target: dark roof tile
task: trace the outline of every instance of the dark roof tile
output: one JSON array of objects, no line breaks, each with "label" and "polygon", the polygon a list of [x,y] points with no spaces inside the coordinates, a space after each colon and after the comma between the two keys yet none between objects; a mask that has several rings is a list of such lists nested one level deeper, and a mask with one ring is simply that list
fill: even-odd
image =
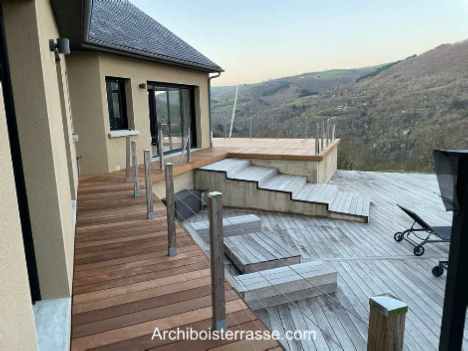
[{"label": "dark roof tile", "polygon": [[137,55],[139,55],[209,71],[217,72],[222,71],[220,67],[141,10],[127,0],[92,0],[89,28],[87,41],[92,44]]}]

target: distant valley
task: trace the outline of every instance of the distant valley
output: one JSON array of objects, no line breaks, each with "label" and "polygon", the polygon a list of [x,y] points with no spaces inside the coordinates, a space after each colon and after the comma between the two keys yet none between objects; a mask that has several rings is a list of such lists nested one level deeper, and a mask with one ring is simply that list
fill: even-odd
[{"label": "distant valley", "polygon": [[[458,43],[441,45],[423,54],[373,67],[333,70],[309,73],[253,84],[240,86],[233,136],[276,137],[304,138],[314,135],[316,122],[329,118],[337,120],[337,136],[342,139],[339,155],[339,167],[343,169],[431,171],[431,151],[435,148],[468,148],[468,41]],[[224,136],[229,126],[235,92],[235,87],[215,87],[213,91],[212,105],[215,136]]]}]

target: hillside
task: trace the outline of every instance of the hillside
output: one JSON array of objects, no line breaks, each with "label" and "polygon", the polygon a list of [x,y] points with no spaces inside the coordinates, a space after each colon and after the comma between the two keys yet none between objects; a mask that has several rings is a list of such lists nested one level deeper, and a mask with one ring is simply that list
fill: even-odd
[{"label": "hillside", "polygon": [[[240,88],[240,101],[234,134],[248,136],[251,124],[253,136],[273,136],[302,137],[313,132],[315,121],[335,116],[337,122],[337,135],[344,140],[340,150],[340,167],[367,170],[431,170],[431,152],[433,148],[468,147],[468,137],[465,131],[468,126],[468,40],[455,44],[444,44],[418,56],[413,56],[396,63],[360,70],[344,70],[346,78],[328,80],[311,95],[296,94],[298,77],[285,78],[286,82],[294,81],[287,89],[280,89],[273,93],[274,99],[252,94],[250,90],[262,91],[269,90],[250,86]],[[223,135],[224,120],[229,119],[234,91],[224,87],[224,94],[215,95],[213,108],[215,119],[216,135]],[[259,84],[263,87],[271,86],[282,79]],[[320,73],[310,74],[317,77]]]}]

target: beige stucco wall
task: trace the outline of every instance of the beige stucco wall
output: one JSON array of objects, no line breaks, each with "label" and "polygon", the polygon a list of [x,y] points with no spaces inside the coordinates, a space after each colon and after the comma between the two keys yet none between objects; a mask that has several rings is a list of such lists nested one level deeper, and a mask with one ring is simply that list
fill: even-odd
[{"label": "beige stucco wall", "polygon": [[68,75],[71,103],[76,133],[78,134],[77,153],[80,158],[80,174],[102,174],[108,172],[108,159],[106,143],[106,122],[102,116],[102,100],[100,84],[99,60],[97,55],[93,53],[74,53],[66,58],[69,71]]},{"label": "beige stucco wall", "polygon": [[[70,184],[71,180],[76,182],[76,175],[70,175],[69,162],[76,162],[69,157],[75,153],[71,149],[68,156],[65,141],[71,134],[71,124],[64,127],[64,120],[71,120],[71,116],[62,113],[70,113],[69,108],[62,106],[55,54],[49,51],[49,40],[59,37],[49,1],[45,0],[21,2],[4,2],[4,20],[15,104],[26,185],[41,291],[43,298],[52,298],[70,296],[73,270],[74,235],[74,214],[72,204],[72,189],[76,189],[76,184]],[[60,71],[66,72],[66,64],[62,61]],[[74,148],[72,141],[69,147]]]},{"label": "beige stucco wall", "polygon": [[[141,133],[136,137],[139,160],[141,164],[144,149],[150,147],[151,139],[149,116],[148,93],[146,89],[140,89],[139,84],[151,81],[190,85],[195,86],[195,109],[198,133],[197,138],[198,143],[197,147],[204,148],[209,147],[208,90],[208,74],[200,72],[172,66],[110,54],[98,53],[74,53],[67,59],[70,70],[70,87],[72,99],[72,106],[77,130],[79,134],[78,153],[82,158],[80,163],[82,174],[99,174],[105,171],[115,171],[125,167],[125,138],[109,138],[108,133],[110,132],[105,77],[109,76],[125,78],[131,80],[127,92],[129,125]],[[95,85],[98,78],[99,84]]]},{"label": "beige stucco wall", "polygon": [[3,102],[0,85],[0,197],[2,201],[0,208],[0,226],[1,230],[0,243],[0,350],[7,350],[30,351],[36,350],[36,336],[25,258],[14,180]]}]

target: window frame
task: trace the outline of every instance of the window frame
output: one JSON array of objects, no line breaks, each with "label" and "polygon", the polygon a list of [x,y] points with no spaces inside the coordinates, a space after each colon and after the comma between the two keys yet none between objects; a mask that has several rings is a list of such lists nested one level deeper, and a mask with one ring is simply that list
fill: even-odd
[{"label": "window frame", "polygon": [[[108,114],[109,128],[110,132],[115,131],[129,130],[129,123],[127,105],[126,87],[128,79],[118,77],[106,76],[105,80],[106,82],[106,86],[108,109]],[[113,95],[117,93],[119,98],[120,112],[120,118],[116,118],[114,109],[113,100]],[[110,83],[118,83],[118,89],[113,89]],[[117,126],[115,121],[120,120]]]}]

